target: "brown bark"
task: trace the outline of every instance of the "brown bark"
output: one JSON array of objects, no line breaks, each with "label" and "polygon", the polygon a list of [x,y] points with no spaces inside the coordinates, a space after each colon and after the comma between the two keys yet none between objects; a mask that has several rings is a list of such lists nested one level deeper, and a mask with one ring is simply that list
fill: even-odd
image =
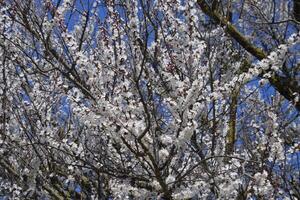
[{"label": "brown bark", "polygon": [[232,154],[234,151],[234,145],[236,138],[236,119],[237,109],[238,103],[239,89],[235,89],[233,92],[233,94],[231,96],[231,102],[229,110],[229,120],[228,125],[229,127],[228,132],[226,136],[226,143],[225,150],[225,154],[228,155]]},{"label": "brown bark", "polygon": [[294,0],[294,4],[293,13],[296,20],[300,22],[300,0]]}]

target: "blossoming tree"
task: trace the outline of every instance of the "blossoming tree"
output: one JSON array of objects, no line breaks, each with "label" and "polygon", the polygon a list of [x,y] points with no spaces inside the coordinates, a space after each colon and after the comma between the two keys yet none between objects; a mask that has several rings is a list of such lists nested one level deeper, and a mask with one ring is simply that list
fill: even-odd
[{"label": "blossoming tree", "polygon": [[2,0],[0,20],[0,91],[1,95],[0,164],[0,195],[14,199],[152,199],[250,199],[269,198],[292,199],[300,198],[298,153],[299,149],[299,53],[299,22],[290,1],[232,1],[126,0],[26,0]]}]

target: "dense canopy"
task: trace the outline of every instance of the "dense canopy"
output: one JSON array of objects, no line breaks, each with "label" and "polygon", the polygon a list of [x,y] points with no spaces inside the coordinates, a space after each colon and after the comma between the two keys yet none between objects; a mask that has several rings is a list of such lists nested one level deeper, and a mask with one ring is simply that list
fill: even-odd
[{"label": "dense canopy", "polygon": [[0,181],[0,199],[203,199],[300,199],[300,114],[300,0],[0,0]]}]

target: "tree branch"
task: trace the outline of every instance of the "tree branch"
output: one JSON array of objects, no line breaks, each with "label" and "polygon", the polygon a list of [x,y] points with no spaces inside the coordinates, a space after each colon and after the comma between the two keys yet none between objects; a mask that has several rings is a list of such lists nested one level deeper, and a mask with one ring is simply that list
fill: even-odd
[{"label": "tree branch", "polygon": [[[225,18],[218,13],[212,10],[207,3],[203,0],[197,0],[197,3],[205,14],[221,25],[226,27],[225,31],[233,38],[247,51],[258,59],[261,60],[267,58],[267,54],[262,50],[256,47],[240,32]],[[295,94],[300,94],[300,88],[295,85],[295,80],[291,77],[285,77],[275,74],[268,79],[270,83],[277,91],[294,105],[297,110],[300,111],[300,102],[294,102]],[[242,69],[242,71],[247,71],[252,65],[244,65],[245,69]],[[266,71],[260,75],[261,78]],[[296,3],[300,0],[295,0]]]}]

